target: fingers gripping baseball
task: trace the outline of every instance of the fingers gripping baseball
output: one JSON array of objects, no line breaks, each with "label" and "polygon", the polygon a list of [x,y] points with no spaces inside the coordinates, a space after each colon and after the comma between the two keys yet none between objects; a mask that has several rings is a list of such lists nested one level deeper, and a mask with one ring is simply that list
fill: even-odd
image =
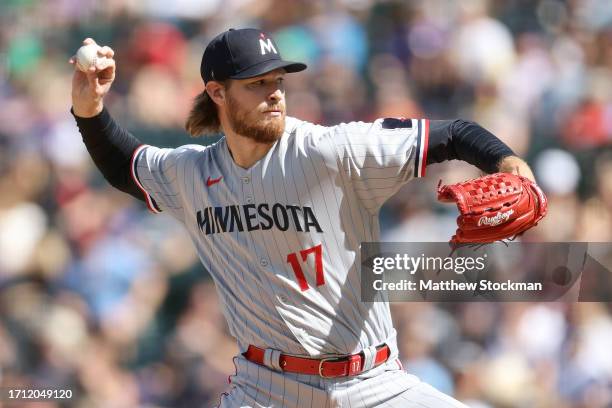
[{"label": "fingers gripping baseball", "polygon": [[83,117],[89,117],[97,115],[103,108],[103,99],[110,89],[115,77],[116,64],[114,58],[114,52],[109,46],[99,46],[92,38],[88,38],[83,41],[83,45],[69,61],[75,67],[72,86],[72,94],[73,108],[76,115]]}]

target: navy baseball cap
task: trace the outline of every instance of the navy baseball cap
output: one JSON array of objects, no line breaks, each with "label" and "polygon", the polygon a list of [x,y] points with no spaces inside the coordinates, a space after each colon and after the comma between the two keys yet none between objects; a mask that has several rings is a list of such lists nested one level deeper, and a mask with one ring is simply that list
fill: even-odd
[{"label": "navy baseball cap", "polygon": [[204,52],[200,69],[201,75],[205,83],[212,80],[239,79],[249,78],[264,74],[279,68],[283,68],[288,72],[298,72],[306,69],[306,64],[282,60],[278,48],[272,38],[262,30],[250,28],[243,29],[230,29],[218,35],[209,43]]}]

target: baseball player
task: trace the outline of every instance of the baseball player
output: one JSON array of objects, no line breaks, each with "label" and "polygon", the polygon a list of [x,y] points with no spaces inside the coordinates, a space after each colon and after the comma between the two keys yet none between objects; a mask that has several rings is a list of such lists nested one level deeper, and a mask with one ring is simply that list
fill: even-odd
[{"label": "baseball player", "polygon": [[461,407],[465,406],[402,370],[388,302],[360,302],[359,243],[379,240],[378,212],[383,203],[411,179],[424,176],[428,164],[455,158],[470,162],[488,173],[517,171],[533,179],[531,171],[505,144],[476,124],[470,122],[382,118],[370,123],[354,122],[325,127],[286,116],[284,76],[304,70],[307,65],[283,60],[272,37],[257,28],[225,31],[213,39],[205,49],[200,70],[205,88],[196,99],[185,128],[193,135],[220,132],[225,136],[209,147],[196,144],[167,150],[143,144],[116,123],[102,103],[115,77],[114,53],[108,46],[99,47],[100,61],[86,73],[75,70],[72,87],[73,113],[87,149],[103,175],[115,187],[144,201],[153,213],[166,212],[185,225],[202,262],[214,280],[225,317],[242,353],[233,358],[237,371],[231,378],[230,391],[219,398],[221,407]]}]

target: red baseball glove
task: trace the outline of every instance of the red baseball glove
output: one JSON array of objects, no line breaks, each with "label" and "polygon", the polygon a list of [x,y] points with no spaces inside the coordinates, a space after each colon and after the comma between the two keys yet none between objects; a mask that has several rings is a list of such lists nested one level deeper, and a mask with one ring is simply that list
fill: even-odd
[{"label": "red baseball glove", "polygon": [[524,177],[508,173],[496,173],[452,185],[438,186],[438,200],[442,202],[456,202],[460,214],[457,220],[458,228],[451,240],[450,244],[473,243],[488,243],[517,236],[535,225],[547,214],[547,200],[545,195],[535,183]]}]

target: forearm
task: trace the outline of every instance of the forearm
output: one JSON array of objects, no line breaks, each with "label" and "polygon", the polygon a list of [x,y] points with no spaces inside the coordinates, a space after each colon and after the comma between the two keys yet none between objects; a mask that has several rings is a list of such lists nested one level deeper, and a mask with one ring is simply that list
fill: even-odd
[{"label": "forearm", "polygon": [[468,162],[487,173],[493,173],[501,171],[500,164],[505,162],[506,158],[516,157],[513,151],[504,143],[491,133],[476,123],[462,120],[431,120],[430,125],[429,145],[427,159],[427,164],[438,163],[443,161],[456,159]]},{"label": "forearm", "polygon": [[133,153],[142,143],[136,138],[116,123],[105,108],[98,115],[86,118],[80,117],[73,113],[84,143],[95,164],[107,181],[114,187],[133,196],[138,199],[144,200],[143,194],[138,188],[131,175],[131,161]]}]

